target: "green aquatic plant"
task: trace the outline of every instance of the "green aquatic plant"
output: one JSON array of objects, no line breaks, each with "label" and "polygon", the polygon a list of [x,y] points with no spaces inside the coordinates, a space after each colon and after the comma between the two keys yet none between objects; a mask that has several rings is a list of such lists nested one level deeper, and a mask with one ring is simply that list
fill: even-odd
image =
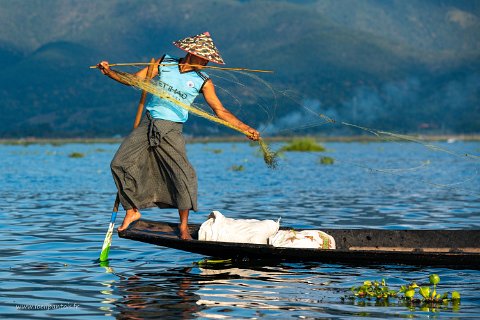
[{"label": "green aquatic plant", "polygon": [[220,154],[224,151],[222,149],[216,148],[206,148],[203,150],[216,154]]},{"label": "green aquatic plant", "polygon": [[202,259],[202,260],[193,263],[199,266],[219,265],[229,264],[232,263],[232,259]]},{"label": "green aquatic plant", "polygon": [[85,155],[82,153],[77,152],[73,152],[68,155],[71,158],[83,158]]},{"label": "green aquatic plant", "polygon": [[[372,281],[368,280],[363,282],[363,285],[352,287],[353,296],[349,297],[350,299],[361,298],[359,299],[375,300],[380,305],[390,298],[394,298],[404,302],[408,306],[419,306],[422,308],[427,308],[432,311],[436,311],[435,307],[440,306],[446,307],[450,302],[454,308],[458,307],[460,300],[460,293],[456,291],[441,294],[437,292],[437,285],[440,281],[440,278],[436,273],[429,276],[429,281],[433,288],[429,286],[419,286],[414,282],[407,285],[402,285],[398,291],[390,289],[383,278],[381,281]],[[417,299],[417,294],[422,297]]]},{"label": "green aquatic plant", "polygon": [[49,142],[50,145],[56,147],[62,146],[66,144],[64,141],[59,141],[53,140]]},{"label": "green aquatic plant", "polygon": [[320,164],[325,165],[330,165],[334,164],[334,159],[330,157],[326,156],[324,156],[320,158],[320,161],[319,159]]},{"label": "green aquatic plant", "polygon": [[406,285],[402,285],[398,293],[402,293],[404,299],[412,301],[414,299],[416,291],[414,291],[420,287],[414,282],[410,283],[412,284]]},{"label": "green aquatic plant", "polygon": [[314,138],[313,138],[305,137],[307,138],[302,138],[294,139],[288,144],[280,148],[279,152],[321,152],[326,151],[325,147],[317,143]]},{"label": "green aquatic plant", "polygon": [[232,165],[232,167],[230,168],[232,171],[236,171],[238,172],[246,170],[244,169],[246,168],[242,165]]},{"label": "green aquatic plant", "polygon": [[[433,288],[429,286],[424,286],[418,287],[418,292],[423,298],[421,302],[430,304],[447,303],[450,301],[454,304],[460,300],[460,294],[456,291],[451,292],[450,297],[448,292],[444,293],[443,295],[437,292],[436,287],[440,281],[440,277],[436,274],[429,275],[429,281]],[[412,300],[414,297],[409,298]]]},{"label": "green aquatic plant", "polygon": [[351,291],[355,294],[353,295],[360,298],[375,299],[387,299],[390,297],[397,297],[397,292],[393,290],[390,290],[386,283],[385,278],[380,281],[364,281],[363,285],[351,288]]},{"label": "green aquatic plant", "polygon": [[[436,274],[431,274],[429,277],[429,283],[434,287],[426,286],[419,286],[414,282],[407,286],[401,286],[399,293],[403,293],[405,299],[412,302],[433,304],[444,303],[444,304],[449,302],[456,303],[460,300],[460,294],[456,291],[450,292],[450,298],[448,292],[441,294],[437,292],[437,285],[440,281],[440,277]],[[415,295],[417,292],[423,298],[416,298]]]}]

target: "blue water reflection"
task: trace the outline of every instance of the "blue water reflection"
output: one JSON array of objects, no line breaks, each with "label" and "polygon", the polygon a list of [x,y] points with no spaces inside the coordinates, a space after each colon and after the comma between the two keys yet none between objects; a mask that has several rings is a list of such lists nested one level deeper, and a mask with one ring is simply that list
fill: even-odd
[{"label": "blue water reflection", "polygon": [[[268,265],[229,265],[202,267],[196,264],[202,256],[126,240],[114,236],[109,265],[99,266],[96,262],[107,226],[115,195],[114,185],[109,172],[109,163],[118,145],[111,144],[68,144],[59,146],[48,145],[0,146],[1,177],[0,182],[1,215],[0,286],[0,315],[4,318],[42,319],[59,318],[91,319],[118,318],[174,318],[178,319],[215,318],[247,319],[254,318],[350,318],[358,316],[374,318],[403,317],[477,317],[480,313],[480,271],[402,266],[358,266],[303,263]],[[437,143],[441,147],[459,153],[454,155],[429,149],[415,143],[326,143],[327,153],[286,153],[281,158],[279,168],[273,172],[264,165],[256,147],[246,143],[188,144],[188,153],[199,177],[199,212],[191,215],[191,222],[202,223],[212,209],[234,218],[282,219],[282,225],[317,228],[448,229],[480,229],[480,190],[479,161],[461,154],[480,154],[480,144],[476,142]],[[342,299],[351,287],[365,280],[385,278],[390,285],[398,287],[410,281],[425,283],[430,273],[438,273],[442,279],[439,291],[457,290],[463,294],[460,309],[449,308],[433,311],[412,310],[402,305],[375,306],[373,302],[363,305]],[[177,213],[173,210],[150,209],[143,212],[145,219],[176,221]],[[320,165],[319,158],[326,155],[335,159],[334,165]],[[68,157],[74,152],[83,153],[83,158]],[[233,166],[244,166],[244,171],[234,171]],[[36,307],[28,310],[20,306]]]}]

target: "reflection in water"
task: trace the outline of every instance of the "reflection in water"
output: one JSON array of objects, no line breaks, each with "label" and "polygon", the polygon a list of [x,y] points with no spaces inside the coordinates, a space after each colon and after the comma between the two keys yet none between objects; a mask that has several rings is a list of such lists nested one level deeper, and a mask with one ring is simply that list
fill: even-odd
[{"label": "reflection in water", "polygon": [[[0,318],[11,319],[120,319],[271,318],[341,318],[350,319],[364,314],[379,318],[432,316],[433,310],[409,309],[403,306],[379,306],[342,302],[341,298],[364,280],[384,279],[395,287],[414,281],[420,284],[433,272],[442,276],[441,291],[457,290],[462,294],[461,309],[436,310],[435,314],[463,318],[476,318],[480,313],[478,293],[480,274],[478,270],[453,270],[441,268],[384,267],[315,264],[241,265],[204,266],[191,263],[204,257],[114,237],[110,266],[99,267],[96,263],[110,217],[115,189],[108,168],[117,145],[68,144],[63,146],[38,145],[24,146],[0,146],[0,198],[2,202],[0,233],[2,237],[0,255]],[[202,223],[211,210],[218,210],[233,218],[281,219],[284,226],[312,228],[337,228],[480,229],[480,210],[478,162],[465,161],[417,148],[414,144],[382,143],[330,143],[326,145],[336,165],[326,167],[318,164],[318,154],[306,153],[285,154],[278,171],[269,170],[246,142],[230,149],[231,144],[209,145],[225,151],[214,155],[203,151],[204,145],[194,144],[188,146],[191,161],[198,170],[201,214],[191,214],[191,222]],[[177,222],[177,212],[173,210],[145,210],[145,218]],[[431,161],[429,166],[393,174],[369,171],[364,168],[414,168],[426,160]],[[17,310],[16,305],[50,306],[59,304],[79,307],[53,310]],[[479,143],[455,143],[458,152],[478,155]],[[245,171],[233,173],[230,168],[244,160]],[[75,159],[67,157],[72,152],[85,153],[85,158]],[[213,155],[217,166],[205,166]],[[434,186],[450,184],[455,188],[439,188]]]},{"label": "reflection in water", "polygon": [[201,282],[205,285],[199,293],[202,298],[201,303],[210,306],[209,310],[203,313],[214,313],[221,307],[235,314],[247,313],[247,317],[293,317],[293,318],[326,315],[328,307],[328,302],[332,297],[332,289],[337,277],[332,275],[330,267],[319,268],[319,264],[289,264],[284,263],[267,266],[246,264],[240,266],[199,268],[199,272],[205,279]]},{"label": "reflection in water", "polygon": [[114,289],[116,295],[124,297],[114,303],[116,307],[116,315],[117,319],[191,319],[195,318],[195,314],[204,308],[201,304],[197,303],[200,299],[200,296],[194,292],[199,290],[200,284],[195,278],[188,275],[192,267],[188,267],[178,270],[172,270],[172,273],[154,273],[152,272],[140,273],[127,277],[121,277]]},{"label": "reflection in water", "polygon": [[[205,286],[200,292],[202,299],[197,302],[210,307],[218,307],[229,308],[224,310],[234,311],[232,309],[256,310],[257,315],[261,315],[263,310],[288,310],[292,308],[292,304],[296,305],[295,310],[319,311],[323,308],[318,308],[318,304],[323,301],[323,294],[317,294],[298,295],[294,292],[290,292],[289,288],[293,282],[297,286],[316,286],[316,282],[306,276],[299,277],[289,273],[285,270],[265,267],[252,269],[238,268],[237,267],[221,269],[199,268],[200,274],[207,279],[202,281]],[[231,287],[228,291],[220,289],[222,287]],[[289,292],[286,296],[283,292]],[[321,290],[319,287],[314,290]]]},{"label": "reflection in water", "polygon": [[[360,316],[387,317],[393,309],[401,317],[417,313],[455,313],[460,311],[459,306],[444,306],[410,305],[406,303],[392,300],[386,303],[343,299],[349,292],[350,287],[366,279],[379,279],[387,272],[396,276],[387,279],[395,287],[411,281],[421,282],[427,271],[412,267],[369,267],[369,269],[346,267],[336,265],[308,264],[304,263],[290,264],[284,263],[270,266],[252,265],[234,265],[230,264],[209,266],[204,265],[173,269],[162,273],[137,273],[133,276],[121,279],[115,287],[115,295],[124,297],[115,302],[117,319],[133,319],[160,318],[164,319],[224,318],[232,319],[269,317],[288,318],[312,318],[337,316],[341,317]],[[440,270],[447,281],[453,277],[457,276],[453,270]],[[470,274],[464,272],[463,277],[475,277],[475,270]]]},{"label": "reflection in water", "polygon": [[[101,294],[106,296],[101,300],[102,306],[98,307],[101,311],[105,312],[105,316],[111,316],[113,312],[112,307],[117,300],[117,298],[113,297],[112,294],[113,288],[115,284],[116,280],[108,280],[103,282],[102,280],[101,285],[105,287],[101,290]],[[109,261],[100,261],[100,266],[104,268],[107,274],[115,274],[114,269],[109,266]]]}]

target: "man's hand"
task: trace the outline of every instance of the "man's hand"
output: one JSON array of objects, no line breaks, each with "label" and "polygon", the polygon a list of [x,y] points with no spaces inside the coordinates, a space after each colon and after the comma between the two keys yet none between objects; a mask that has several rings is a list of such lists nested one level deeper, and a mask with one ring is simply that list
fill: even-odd
[{"label": "man's hand", "polygon": [[97,65],[98,69],[105,75],[108,75],[110,72],[110,67],[108,61],[103,61],[98,64]]},{"label": "man's hand", "polygon": [[252,128],[250,128],[247,130],[248,134],[247,136],[250,140],[257,141],[260,139],[260,133],[256,130]]}]

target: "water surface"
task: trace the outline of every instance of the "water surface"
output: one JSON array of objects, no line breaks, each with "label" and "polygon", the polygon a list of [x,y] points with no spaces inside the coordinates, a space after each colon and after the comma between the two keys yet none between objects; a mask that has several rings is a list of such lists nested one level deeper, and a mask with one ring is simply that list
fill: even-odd
[{"label": "water surface", "polygon": [[[58,146],[46,145],[0,146],[0,198],[3,204],[1,209],[0,292],[0,314],[2,318],[37,319],[128,319],[160,318],[165,319],[296,319],[364,317],[369,318],[478,318],[480,314],[480,272],[475,270],[389,265],[382,266],[338,265],[317,263],[241,264],[198,266],[202,256],[114,237],[108,265],[100,266],[97,261],[115,197],[115,189],[109,170],[109,164],[118,144],[67,144]],[[281,158],[279,168],[273,172],[264,165],[256,147],[246,143],[188,144],[188,153],[199,177],[199,212],[191,215],[191,222],[202,223],[213,209],[233,218],[281,219],[284,226],[316,228],[443,229],[480,229],[480,181],[478,160],[464,154],[480,154],[480,142],[435,143],[457,154],[435,151],[417,143],[326,143],[326,153],[286,153]],[[423,310],[394,303],[378,307],[372,302],[342,300],[352,286],[361,284],[364,280],[385,278],[390,286],[396,288],[411,281],[425,283],[432,272],[441,276],[440,292],[456,290],[463,294],[460,308],[449,306],[440,310]],[[177,221],[177,213],[173,210],[150,209],[143,212],[145,219]],[[335,159],[334,165],[320,165],[320,156],[329,156]],[[83,158],[68,157],[73,152],[83,153]],[[234,167],[244,166],[242,171],[234,171]],[[117,223],[124,217],[120,214]]]}]

